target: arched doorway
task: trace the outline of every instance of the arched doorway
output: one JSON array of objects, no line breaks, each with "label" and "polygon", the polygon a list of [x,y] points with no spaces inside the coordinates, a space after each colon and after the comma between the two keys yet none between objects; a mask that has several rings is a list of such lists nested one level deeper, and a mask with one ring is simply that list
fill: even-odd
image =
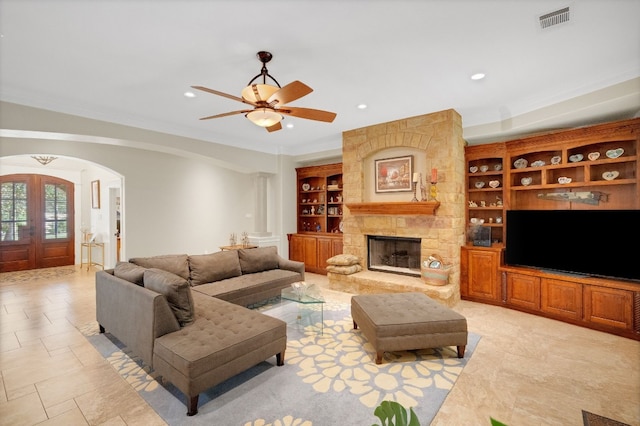
[{"label": "arched doorway", "polygon": [[[112,268],[118,260],[118,251],[121,256],[125,255],[126,248],[124,184],[124,177],[113,170],[101,164],[78,157],[56,155],[54,161],[43,165],[32,155],[23,154],[10,156],[0,156],[0,177],[5,178],[12,175],[45,175],[73,183],[74,193],[72,198],[74,205],[72,226],[75,231],[75,264],[80,265],[84,260],[88,260],[86,250],[81,250],[82,236],[82,231],[95,235],[97,242],[104,243],[104,258],[102,262],[105,268]],[[101,194],[99,208],[92,203],[92,181],[100,181],[99,187]],[[99,249],[94,252],[95,259],[99,260],[102,254]],[[51,152],[44,151],[41,156],[50,156]],[[116,239],[119,230],[120,240]],[[117,246],[121,241],[121,247]]]},{"label": "arched doorway", "polygon": [[13,174],[0,177],[0,272],[5,272],[58,266],[73,265],[75,256],[74,201],[74,183],[57,177],[35,174]]}]

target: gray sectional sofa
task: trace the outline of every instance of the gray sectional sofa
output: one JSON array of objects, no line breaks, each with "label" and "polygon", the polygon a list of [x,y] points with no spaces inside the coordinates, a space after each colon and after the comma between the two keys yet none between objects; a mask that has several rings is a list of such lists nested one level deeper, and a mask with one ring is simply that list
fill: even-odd
[{"label": "gray sectional sofa", "polygon": [[285,259],[278,255],[275,246],[221,252],[203,255],[172,255],[130,259],[130,262],[119,262],[114,269],[96,272],[96,313],[101,332],[108,332],[122,342],[166,380],[176,386],[187,398],[188,415],[196,414],[200,393],[275,355],[277,366],[283,365],[286,346],[286,324],[282,321],[244,307],[279,295],[281,290],[295,282],[304,280],[304,263]]}]

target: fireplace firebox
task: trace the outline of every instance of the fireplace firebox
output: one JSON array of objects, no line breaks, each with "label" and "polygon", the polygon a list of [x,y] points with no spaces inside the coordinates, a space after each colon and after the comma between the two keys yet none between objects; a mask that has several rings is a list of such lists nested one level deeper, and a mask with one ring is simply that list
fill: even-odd
[{"label": "fireplace firebox", "polygon": [[368,235],[368,261],[367,265],[369,270],[383,272],[414,276],[420,276],[421,238],[412,238]]}]

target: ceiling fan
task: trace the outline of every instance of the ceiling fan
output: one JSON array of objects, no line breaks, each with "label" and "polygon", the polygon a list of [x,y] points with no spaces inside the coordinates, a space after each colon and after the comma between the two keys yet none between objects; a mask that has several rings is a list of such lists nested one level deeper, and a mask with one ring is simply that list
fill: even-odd
[{"label": "ceiling fan", "polygon": [[[314,109],[288,106],[287,103],[294,101],[312,92],[313,89],[301,82],[296,80],[282,87],[268,72],[266,65],[273,57],[270,52],[260,51],[256,55],[263,64],[260,74],[254,77],[242,91],[239,97],[201,86],[191,86],[192,88],[228,98],[253,106],[255,108],[228,112],[202,118],[199,120],[205,120],[240,114],[244,114],[250,120],[258,126],[265,127],[268,133],[282,129],[281,121],[285,115],[324,122],[331,122],[336,118],[336,113]],[[271,85],[266,82],[268,76],[277,86]],[[262,76],[262,84],[253,82]]]}]

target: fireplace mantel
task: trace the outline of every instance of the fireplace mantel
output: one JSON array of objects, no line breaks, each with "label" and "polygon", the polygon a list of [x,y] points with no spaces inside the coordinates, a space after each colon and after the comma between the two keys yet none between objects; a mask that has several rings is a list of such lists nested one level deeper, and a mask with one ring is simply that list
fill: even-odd
[{"label": "fireplace mantel", "polygon": [[386,202],[382,203],[378,202],[356,203],[347,203],[346,206],[352,215],[435,215],[436,210],[440,206],[440,202],[436,201],[427,201],[425,202]]}]

